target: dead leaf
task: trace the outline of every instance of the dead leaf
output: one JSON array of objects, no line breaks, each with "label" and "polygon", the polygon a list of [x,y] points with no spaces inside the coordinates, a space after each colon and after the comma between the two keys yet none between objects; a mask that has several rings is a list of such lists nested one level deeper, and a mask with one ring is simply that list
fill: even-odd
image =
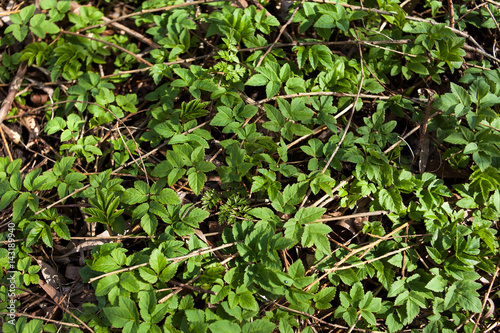
[{"label": "dead leaf", "polygon": [[60,304],[63,302],[64,298],[64,296],[60,293],[53,287],[49,284],[40,279],[39,281],[39,285],[43,288],[47,295],[52,299],[58,304]]},{"label": "dead leaf", "polygon": [[62,282],[62,281],[58,272],[51,266],[45,262],[40,260],[36,260],[41,269],[41,273],[45,281],[50,285],[55,288],[59,288]]},{"label": "dead leaf", "polygon": [[81,267],[79,267],[72,265],[68,265],[66,268],[65,275],[64,275],[67,279],[72,280],[79,280],[81,277],[79,272]]},{"label": "dead leaf", "polygon": [[4,133],[13,143],[18,144],[19,144],[21,140],[21,134],[11,129],[5,125],[3,124],[1,124],[2,129]]}]

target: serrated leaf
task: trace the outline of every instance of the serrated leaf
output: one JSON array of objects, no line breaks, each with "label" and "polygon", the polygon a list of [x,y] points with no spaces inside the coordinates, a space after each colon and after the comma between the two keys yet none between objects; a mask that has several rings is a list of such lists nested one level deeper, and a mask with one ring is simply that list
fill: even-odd
[{"label": "serrated leaf", "polygon": [[421,75],[429,75],[428,69],[422,64],[420,63],[411,62],[407,64],[408,69],[409,69],[414,72]]},{"label": "serrated leaf", "polygon": [[115,286],[119,283],[119,278],[117,274],[114,274],[103,278],[98,281],[95,291],[96,296],[104,296]]},{"label": "serrated leaf", "polygon": [[175,192],[172,189],[168,188],[164,188],[156,197],[155,195],[155,200],[165,205],[173,205],[180,204],[181,202],[179,198]]},{"label": "serrated leaf", "polygon": [[243,326],[242,331],[244,333],[271,333],[275,330],[276,325],[266,320],[262,319],[257,319],[252,322],[248,323]]},{"label": "serrated leaf", "polygon": [[235,323],[231,322],[227,320],[219,320],[209,325],[209,329],[210,329],[212,333],[237,333],[241,332],[241,329],[239,325]]},{"label": "serrated leaf", "polygon": [[195,194],[198,195],[200,194],[207,179],[205,173],[196,171],[192,169],[194,172],[189,173],[188,178],[189,185]]},{"label": "serrated leaf", "polygon": [[254,86],[262,86],[266,85],[269,81],[269,79],[265,76],[262,74],[256,74],[249,78],[249,79],[245,84],[245,85]]},{"label": "serrated leaf", "polygon": [[149,262],[152,269],[158,274],[164,269],[167,264],[167,262],[166,258],[163,253],[162,254],[160,250],[154,249],[150,256]]},{"label": "serrated leaf", "polygon": [[433,277],[426,285],[425,287],[430,290],[437,292],[442,292],[447,284],[447,282],[443,277],[438,275],[438,276]]},{"label": "serrated leaf", "polygon": [[139,274],[143,280],[144,279],[147,282],[151,284],[155,284],[158,279],[157,276],[153,270],[151,268],[147,267],[140,267],[139,270]]},{"label": "serrated leaf", "polygon": [[[141,217],[141,226],[147,234],[151,236],[155,234],[158,223],[157,219],[153,214],[149,213],[146,214]],[[158,210],[154,210],[154,213],[157,214]],[[164,209],[163,205],[160,207]],[[153,212],[153,209],[150,210]]]},{"label": "serrated leaf", "polygon": [[135,293],[139,291],[139,285],[137,281],[133,272],[125,272],[120,275],[120,286],[124,288],[126,290],[130,292],[134,292]]},{"label": "serrated leaf", "polygon": [[306,223],[314,222],[319,219],[320,219],[322,215],[326,212],[326,208],[316,207],[308,207],[306,208],[302,208],[296,213],[294,217],[297,221],[299,223],[305,224]]}]

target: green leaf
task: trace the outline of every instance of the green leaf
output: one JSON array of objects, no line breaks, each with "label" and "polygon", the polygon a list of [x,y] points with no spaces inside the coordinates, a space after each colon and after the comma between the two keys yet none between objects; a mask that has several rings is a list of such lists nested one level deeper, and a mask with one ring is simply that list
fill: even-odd
[{"label": "green leaf", "polygon": [[266,94],[267,98],[271,98],[276,95],[279,91],[281,87],[281,85],[279,82],[275,81],[270,81],[266,86]]},{"label": "green leaf", "polygon": [[114,274],[103,278],[98,281],[97,286],[95,290],[96,296],[103,296],[107,295],[110,290],[118,284],[120,280],[117,274]]},{"label": "green leaf", "polygon": [[411,62],[407,64],[408,69],[409,69],[414,72],[421,75],[429,75],[428,69],[423,65],[424,64],[413,62]]},{"label": "green leaf", "polygon": [[398,214],[402,212],[405,208],[402,202],[401,194],[396,188],[393,187],[388,190],[384,189],[380,190],[379,194],[379,201],[382,207]]},{"label": "green leaf", "polygon": [[257,319],[252,322],[248,323],[243,326],[242,331],[244,333],[271,333],[275,330],[276,325],[266,320],[262,319]]},{"label": "green leaf", "polygon": [[[157,214],[157,215],[165,209],[162,205],[157,208],[158,209],[153,208],[149,211],[153,212],[145,214],[141,219],[141,226],[148,235],[152,236],[155,234],[158,223],[157,219],[153,214],[151,213]],[[158,208],[162,208],[162,210],[159,210]],[[154,202],[150,205],[153,206]]]},{"label": "green leaf", "polygon": [[205,173],[197,171],[193,168],[188,171],[188,179],[189,185],[195,194],[198,195],[200,194],[207,179]]},{"label": "green leaf", "polygon": [[28,205],[28,200],[32,194],[28,192],[23,192],[13,203],[13,214],[12,218],[14,222],[20,219],[24,214]]},{"label": "green leaf", "polygon": [[209,325],[209,329],[214,333],[237,333],[241,332],[240,326],[238,324],[231,322],[227,320],[218,320]]},{"label": "green leaf", "polygon": [[176,273],[178,268],[178,264],[172,263],[165,268],[160,275],[160,281],[164,282],[168,282],[169,281],[174,277]]},{"label": "green leaf", "polygon": [[303,234],[301,242],[304,247],[309,247],[315,245],[319,251],[325,254],[330,254],[330,246],[329,241],[326,235],[333,230],[328,226],[320,223],[313,223],[305,225]]},{"label": "green leaf", "polygon": [[353,326],[357,319],[357,312],[355,308],[351,307],[350,307],[343,313],[342,318],[345,320],[349,326]]},{"label": "green leaf", "polygon": [[245,84],[245,85],[254,86],[262,86],[266,85],[269,81],[269,79],[265,76],[262,74],[254,74]]},{"label": "green leaf", "polygon": [[181,202],[179,198],[175,192],[171,189],[170,188],[166,188],[162,190],[161,190],[160,194],[159,194],[155,196],[155,200],[165,205],[173,205],[180,204]]},{"label": "green leaf", "polygon": [[442,292],[447,284],[447,282],[443,277],[438,275],[433,278],[427,283],[425,287],[430,290],[437,292]]},{"label": "green leaf", "polygon": [[2,210],[6,208],[16,197],[18,194],[18,192],[13,190],[11,190],[6,192],[2,195],[2,196],[0,200],[0,210]]},{"label": "green leaf", "polygon": [[147,267],[140,267],[139,270],[139,274],[143,280],[144,279],[147,282],[151,284],[155,284],[158,279],[157,274],[151,269]]},{"label": "green leaf", "polygon": [[150,258],[149,262],[152,269],[158,274],[166,267],[167,263],[166,257],[157,249],[154,249],[150,256]]},{"label": "green leaf", "polygon": [[38,319],[32,319],[34,320],[30,320],[24,327],[22,331],[24,333],[38,333],[42,332],[43,326],[43,321]]},{"label": "green leaf", "polygon": [[[134,322],[137,317],[132,309],[136,308],[134,304],[128,304],[133,301],[127,299],[127,301],[121,301],[127,298],[120,297],[120,305],[125,305],[121,303],[125,303],[129,306],[109,307],[105,307],[103,310],[106,317],[109,321],[113,327],[120,328],[124,328],[128,323]],[[137,309],[134,310],[137,312]]]},{"label": "green leaf", "polygon": [[319,219],[320,219],[322,215],[326,212],[326,208],[316,207],[308,207],[306,208],[302,208],[295,214],[294,219],[296,219],[298,223],[302,223],[302,224],[314,222]]},{"label": "green leaf", "polygon": [[120,275],[120,286],[124,288],[126,290],[130,292],[134,292],[134,293],[138,292],[140,288],[136,278],[133,272],[125,272]]}]

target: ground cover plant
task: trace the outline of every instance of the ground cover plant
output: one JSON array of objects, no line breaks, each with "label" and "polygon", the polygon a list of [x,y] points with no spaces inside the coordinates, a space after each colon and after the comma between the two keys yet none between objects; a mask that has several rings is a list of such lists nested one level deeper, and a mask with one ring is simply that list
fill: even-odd
[{"label": "ground cover plant", "polygon": [[496,57],[499,31],[500,4],[494,1],[375,0],[355,1],[169,1],[69,1],[41,0],[35,3],[1,1],[0,130],[0,242],[0,308],[3,332],[291,332],[494,332],[499,330],[498,227],[500,212],[500,60]]}]

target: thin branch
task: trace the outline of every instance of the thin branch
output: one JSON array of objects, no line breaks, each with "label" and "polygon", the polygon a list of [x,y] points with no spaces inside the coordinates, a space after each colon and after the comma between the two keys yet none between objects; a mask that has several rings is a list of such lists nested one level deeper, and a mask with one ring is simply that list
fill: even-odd
[{"label": "thin branch", "polygon": [[383,96],[367,94],[360,94],[362,93],[356,94],[343,93],[333,92],[323,92],[314,92],[298,93],[286,95],[276,96],[269,98],[264,99],[254,102],[259,105],[272,101],[276,100],[278,98],[288,99],[292,98],[310,96],[325,96],[346,97],[352,97],[356,98],[357,97],[369,99],[375,99],[388,100],[393,96]]},{"label": "thin branch", "polygon": [[143,58],[136,54],[122,47],[112,43],[103,40],[88,36],[76,33],[63,30],[61,30],[61,33],[64,34],[75,36],[88,39],[91,40],[104,44],[117,49],[128,54],[134,58],[138,61],[141,62],[149,67],[153,67],[153,64],[143,59]]},{"label": "thin branch", "polygon": [[481,312],[480,312],[473,329],[472,333],[475,333],[476,331],[483,313],[490,294],[492,290],[495,281],[500,271],[500,258],[496,266],[495,272],[493,275],[493,277],[483,301]]},{"label": "thin branch", "polygon": [[[348,40],[346,41],[332,41],[324,42],[326,41],[306,42],[282,43],[275,44],[274,47],[277,48],[292,47],[301,46],[324,45],[326,46],[331,45],[337,45],[341,46],[346,45],[356,45],[358,41]],[[371,46],[385,44],[408,44],[414,40],[408,39],[402,39],[400,40],[385,40],[363,41],[359,41],[364,45]],[[253,52],[259,50],[266,49],[270,46],[266,45],[267,46],[263,46],[248,48],[243,48],[238,50],[238,52]]]},{"label": "thin branch", "polygon": [[291,24],[294,17],[300,7],[301,7],[305,0],[301,0],[301,2],[294,10],[288,21],[282,26],[280,30],[278,35],[273,43],[266,51],[262,57],[260,58],[255,67],[259,67],[265,58],[277,43],[281,37],[287,26]]},{"label": "thin branch", "polygon": [[[95,333],[87,324],[77,317],[77,316],[67,309],[53,300],[46,297],[33,292],[31,290],[18,287],[15,287],[15,289],[23,291],[28,293],[43,300],[51,303],[58,307],[65,312],[78,321],[84,327],[89,331],[93,333]],[[8,284],[0,283],[0,285],[8,287],[10,287],[10,285]]]},{"label": "thin branch", "polygon": [[372,216],[386,215],[390,212],[385,210],[383,211],[377,211],[360,213],[348,215],[338,216],[339,217],[323,218],[316,221],[318,222],[325,222],[332,221],[349,219],[354,218]]},{"label": "thin branch", "polygon": [[0,125],[8,113],[9,112],[14,99],[20,87],[27,69],[27,61],[23,61],[19,66],[15,76],[10,85],[8,93],[6,97],[2,103],[0,107]]},{"label": "thin branch", "polygon": [[[235,242],[226,244],[216,247],[207,247],[199,249],[189,254],[182,256],[171,258],[166,258],[167,261],[177,262],[193,257],[206,254],[226,248],[231,247],[241,242],[242,241]],[[115,271],[111,272],[89,279],[89,283],[90,283],[105,277],[120,273],[135,270],[135,269],[149,265],[149,262],[129,267]]]},{"label": "thin branch", "polygon": [[[186,2],[174,5],[151,9],[143,10],[118,17],[118,18],[108,21],[104,23],[91,26],[81,29],[80,32],[81,32],[109,25],[116,22],[124,20],[131,17],[143,15],[144,14],[157,12],[162,11],[167,11],[173,9],[185,7],[189,6],[193,6],[207,3],[218,2],[223,2],[220,0],[202,0],[198,1]],[[236,0],[225,0],[225,2],[233,2]]]},{"label": "thin branch", "polygon": [[47,210],[71,197],[77,193],[82,191],[91,186],[88,184],[76,190],[59,200],[40,210],[34,213],[34,215],[37,215],[41,213],[46,210]]},{"label": "thin branch", "polygon": [[[59,321],[43,317],[36,316],[28,314],[22,313],[16,313],[18,312],[12,314],[18,317],[25,317],[33,319],[36,319],[48,322],[59,324],[65,326],[67,326],[77,328],[81,328],[81,326],[76,324]],[[11,313],[5,312],[0,312],[0,315],[11,315]]]},{"label": "thin branch", "polygon": [[348,259],[356,254],[365,251],[361,254],[360,259],[376,246],[386,239],[388,239],[395,234],[399,232],[411,223],[407,222],[395,229],[391,232],[383,237],[367,245],[354,250],[345,256],[336,263],[331,269],[325,270],[325,273],[320,277],[310,284],[303,290],[309,291],[312,287],[326,277],[329,273],[339,269],[340,265],[347,261]]}]

